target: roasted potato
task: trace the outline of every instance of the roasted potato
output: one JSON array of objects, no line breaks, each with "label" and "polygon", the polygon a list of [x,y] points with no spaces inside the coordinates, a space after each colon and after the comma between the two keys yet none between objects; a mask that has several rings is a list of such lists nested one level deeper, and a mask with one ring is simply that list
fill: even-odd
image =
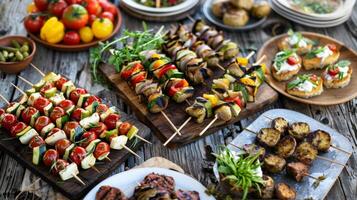
[{"label": "roasted potato", "polygon": [[287,164],[286,170],[287,174],[293,178],[298,182],[302,181],[304,177],[308,174],[309,168],[308,166],[301,162],[294,162]]},{"label": "roasted potato", "polygon": [[239,8],[249,11],[252,9],[254,2],[254,0],[230,0],[230,3],[236,7]]},{"label": "roasted potato", "polygon": [[212,3],[211,10],[213,14],[214,15],[219,18],[222,18],[223,16],[223,12],[225,8],[225,5],[227,2],[220,0],[216,0]]},{"label": "roasted potato", "polygon": [[318,152],[316,147],[315,147],[310,143],[306,141],[304,141],[297,146],[295,155],[296,159],[300,161],[305,164],[310,165],[316,159]]},{"label": "roasted potato", "polygon": [[317,130],[308,135],[307,141],[308,141],[317,148],[318,151],[327,152],[331,145],[331,138],[330,134],[322,130]]},{"label": "roasted potato", "polygon": [[240,27],[244,26],[248,23],[249,19],[249,15],[246,10],[241,9],[237,10],[233,9],[235,10],[228,10],[228,12],[224,13],[223,18],[223,23],[226,25],[234,27]]},{"label": "roasted potato", "polygon": [[270,154],[264,158],[264,161],[263,166],[265,170],[271,173],[277,173],[281,172],[284,168],[286,164],[286,163],[285,159],[276,155]]},{"label": "roasted potato", "polygon": [[265,17],[269,15],[271,11],[271,8],[268,2],[266,1],[261,1],[259,2],[255,2],[252,7],[251,12],[252,16],[256,17],[257,18],[261,18]]},{"label": "roasted potato", "polygon": [[287,120],[281,117],[279,117],[275,118],[272,122],[272,128],[276,129],[277,130],[281,133],[285,133],[288,129],[289,128],[289,124]]},{"label": "roasted potato", "polygon": [[264,146],[273,147],[279,142],[281,135],[281,133],[275,129],[271,128],[262,128],[258,134],[257,133],[256,139],[257,137],[258,142]]},{"label": "roasted potato", "polygon": [[284,183],[280,183],[275,186],[275,191],[276,197],[280,200],[292,200],[296,199],[296,193],[295,189],[288,185],[289,184]]},{"label": "roasted potato", "polygon": [[274,180],[269,176],[265,175],[264,174],[262,178],[263,180],[263,186],[259,189],[261,189],[261,193],[259,195],[259,191],[257,197],[260,199],[272,199],[274,196]]},{"label": "roasted potato", "polygon": [[288,136],[283,137],[278,143],[275,147],[275,153],[279,156],[284,158],[288,158],[288,157],[292,156],[295,151],[297,143],[296,142],[295,138],[289,135],[286,135]]},{"label": "roasted potato", "polygon": [[296,139],[301,140],[305,138],[310,132],[310,128],[309,124],[308,124],[304,122],[296,122],[292,124],[291,124],[288,129],[288,133]]}]

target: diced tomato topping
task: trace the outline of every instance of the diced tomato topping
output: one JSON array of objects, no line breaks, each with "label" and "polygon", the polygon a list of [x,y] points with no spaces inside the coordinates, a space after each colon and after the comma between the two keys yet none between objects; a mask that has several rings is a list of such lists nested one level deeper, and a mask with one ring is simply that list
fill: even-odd
[{"label": "diced tomato topping", "polygon": [[331,76],[335,76],[339,73],[339,69],[337,66],[336,68],[332,68],[328,70],[328,74]]},{"label": "diced tomato topping", "polygon": [[291,56],[287,59],[287,63],[290,65],[294,65],[298,64],[298,60],[293,56]]},{"label": "diced tomato topping", "polygon": [[336,45],[332,44],[328,44],[327,46],[330,50],[334,52],[338,50],[337,49]]}]

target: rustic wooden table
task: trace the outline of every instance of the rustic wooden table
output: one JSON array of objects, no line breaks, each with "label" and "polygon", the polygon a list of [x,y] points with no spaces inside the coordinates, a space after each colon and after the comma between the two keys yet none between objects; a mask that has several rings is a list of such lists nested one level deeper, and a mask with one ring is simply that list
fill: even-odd
[{"label": "rustic wooden table", "polygon": [[[357,128],[357,99],[341,105],[325,107],[301,104],[280,96],[278,102],[265,109],[280,108],[286,108],[306,114],[330,126],[346,136],[352,143],[354,151],[345,168],[326,198],[331,200],[348,199],[356,199],[357,193],[357,138],[356,134]],[[153,145],[145,145],[138,153],[142,158],[131,157],[113,173],[117,173],[126,169],[131,168],[154,156],[162,156],[182,166],[186,173],[191,175],[206,185],[212,181],[204,170],[206,155],[205,150],[211,147],[214,151],[219,146],[229,143],[240,131],[244,127],[250,124],[261,113],[256,113],[237,124],[228,127],[210,136],[178,149],[167,149],[154,136],[152,140]],[[88,60],[88,52],[70,53],[64,53],[48,49],[38,44],[38,49],[33,62],[45,71],[54,71],[65,75],[74,80],[77,85],[84,87],[94,93],[105,89],[104,94],[115,104],[129,113],[130,109],[125,106],[117,96],[100,85],[92,83]],[[13,199],[19,191],[38,179],[18,163],[3,152],[0,152],[0,199]],[[32,0],[0,0],[0,36],[7,35],[27,35],[21,20],[26,14],[26,6]],[[357,51],[357,38],[352,35],[357,31],[356,25],[351,30],[346,23],[337,27],[325,29],[310,28],[289,22],[294,29],[322,33],[341,41]],[[259,47],[271,37],[269,28],[235,33],[226,33],[227,37],[239,43],[246,54],[249,47]],[[22,88],[27,88],[26,84],[18,79],[15,75],[7,75],[0,72],[0,92],[8,99],[14,99],[20,95],[10,86],[10,82],[15,84]],[[37,181],[32,188],[38,189],[36,193],[44,199],[64,198],[57,193],[43,181]],[[123,13],[123,25],[121,30],[127,29],[132,30],[142,29],[142,22]],[[39,75],[30,67],[19,74],[34,82],[40,79]],[[355,6],[352,18],[349,22],[357,24],[357,6]],[[152,28],[158,28],[163,24],[157,23],[147,23]],[[195,18],[201,17],[201,12],[197,11]],[[276,19],[281,20],[281,18],[274,16],[270,21]],[[189,23],[188,19],[182,23]],[[4,105],[2,101],[0,106]]]}]

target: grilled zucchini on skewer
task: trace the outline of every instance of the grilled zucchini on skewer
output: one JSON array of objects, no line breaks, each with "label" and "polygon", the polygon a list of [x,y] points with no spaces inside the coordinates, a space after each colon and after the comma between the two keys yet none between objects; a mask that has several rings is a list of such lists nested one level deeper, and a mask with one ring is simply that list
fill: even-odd
[{"label": "grilled zucchini on skewer", "polygon": [[282,134],[286,132],[288,130],[289,126],[289,124],[287,120],[281,117],[276,117],[278,118],[273,119],[272,124],[272,128],[276,129],[277,130]]},{"label": "grilled zucchini on skewer", "polygon": [[279,156],[284,158],[288,158],[288,157],[292,156],[295,151],[297,144],[295,138],[289,135],[283,137],[278,143],[275,148],[275,153]]},{"label": "grilled zucchini on skewer", "polygon": [[286,163],[285,159],[279,156],[271,154],[268,154],[264,159],[264,161],[263,166],[265,170],[271,173],[277,173],[281,172],[284,168],[286,164]]},{"label": "grilled zucchini on skewer", "polygon": [[316,147],[318,151],[327,152],[331,145],[331,138],[330,134],[322,130],[316,130],[308,135],[307,140],[309,142],[314,146]]},{"label": "grilled zucchini on skewer", "polygon": [[278,183],[275,187],[275,191],[276,197],[280,200],[292,200],[296,199],[296,193],[295,189],[288,185],[289,184],[282,183]]},{"label": "grilled zucchini on skewer", "polygon": [[312,164],[313,161],[317,158],[318,152],[318,151],[311,143],[304,141],[297,146],[295,154],[296,159],[303,163],[308,165]]},{"label": "grilled zucchini on skewer", "polygon": [[310,132],[310,128],[309,124],[308,124],[304,122],[295,122],[289,126],[288,131],[289,135],[290,135],[296,139],[301,140],[305,138]]},{"label": "grilled zucchini on skewer", "polygon": [[328,45],[318,47],[314,49],[308,53],[303,57],[303,65],[306,70],[319,69],[321,69],[326,66],[329,65],[336,63],[339,58],[340,54],[339,50],[337,49],[336,45],[332,44],[326,44]]},{"label": "grilled zucchini on skewer", "polygon": [[277,146],[275,145],[279,142],[281,135],[282,134],[278,131],[272,128],[262,128],[259,133],[258,133],[256,138],[258,141],[258,142],[264,146],[272,147]]}]

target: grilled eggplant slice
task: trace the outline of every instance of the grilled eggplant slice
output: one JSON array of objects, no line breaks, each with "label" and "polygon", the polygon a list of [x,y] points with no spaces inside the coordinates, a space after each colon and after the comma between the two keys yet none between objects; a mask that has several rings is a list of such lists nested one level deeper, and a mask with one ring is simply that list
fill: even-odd
[{"label": "grilled eggplant slice", "polygon": [[283,137],[278,143],[275,148],[276,152],[277,155],[284,158],[288,158],[288,157],[292,156],[295,151],[297,144],[295,138],[289,135]]},{"label": "grilled eggplant slice", "polygon": [[272,128],[262,128],[258,134],[257,133],[257,138],[258,142],[264,146],[273,147],[279,142],[281,134],[280,133],[280,132]]},{"label": "grilled eggplant slice", "polygon": [[259,155],[259,159],[262,160],[264,157],[266,152],[265,148],[262,147],[258,145],[254,144],[246,144],[244,145],[243,146],[243,150],[250,155],[254,155],[258,154]]},{"label": "grilled eggplant slice", "polygon": [[292,124],[291,125],[288,130],[288,133],[295,138],[295,139],[300,140],[304,139],[310,132],[310,128],[309,124],[308,124],[304,122],[296,122]]},{"label": "grilled eggplant slice", "polygon": [[263,180],[263,186],[261,187],[261,191],[260,195],[258,192],[258,198],[261,199],[272,199],[274,195],[274,180],[269,176],[265,175],[264,174],[262,178]]},{"label": "grilled eggplant slice", "polygon": [[280,200],[292,200],[296,199],[296,193],[295,189],[288,185],[289,184],[284,183],[280,183],[276,185],[275,190],[276,197]]},{"label": "grilled eggplant slice", "polygon": [[316,159],[318,152],[316,147],[315,147],[310,143],[306,141],[300,143],[296,149],[296,152],[295,157],[300,161],[305,164],[309,165]]},{"label": "grilled eggplant slice", "polygon": [[285,159],[276,155],[270,154],[264,158],[264,162],[263,166],[265,170],[271,173],[277,173],[281,172],[284,168],[286,164],[286,163]]},{"label": "grilled eggplant slice", "polygon": [[286,170],[287,174],[292,177],[298,182],[302,181],[304,177],[308,174],[309,168],[308,166],[301,162],[292,162],[287,165]]},{"label": "grilled eggplant slice", "polygon": [[272,122],[272,128],[276,129],[277,130],[281,133],[285,133],[288,129],[289,128],[289,124],[287,120],[281,117],[279,117],[275,118]]},{"label": "grilled eggplant slice", "polygon": [[317,148],[318,151],[327,152],[331,145],[331,138],[330,134],[322,130],[317,130],[308,135],[307,141],[308,141]]}]

